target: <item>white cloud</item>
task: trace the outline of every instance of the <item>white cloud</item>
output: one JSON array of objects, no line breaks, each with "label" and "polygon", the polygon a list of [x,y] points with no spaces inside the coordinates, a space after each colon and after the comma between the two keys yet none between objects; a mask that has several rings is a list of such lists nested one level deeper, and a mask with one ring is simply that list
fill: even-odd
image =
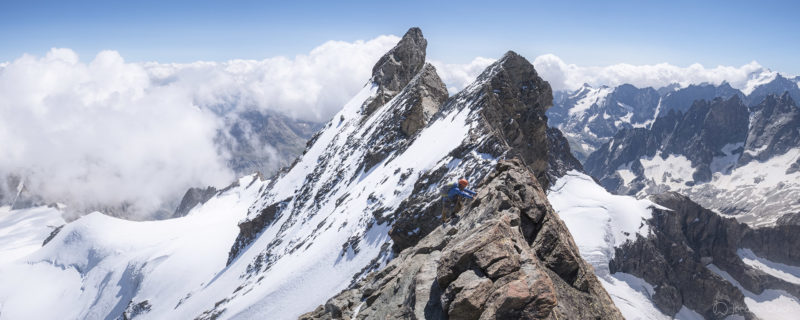
[{"label": "white cloud", "polygon": [[719,84],[724,81],[728,81],[734,88],[743,89],[756,73],[767,70],[755,61],[739,67],[725,66],[719,66],[712,68],[707,68],[699,64],[693,64],[687,67],[680,67],[665,63],[646,65],[619,64],[601,67],[585,67],[566,63],[560,58],[552,54],[545,54],[535,58],[533,62],[536,69],[545,80],[549,81],[554,90],[575,90],[585,83],[595,86],[603,85],[615,86],[627,83],[639,87],[651,87],[658,88],[674,83],[679,83],[683,85],[706,83]]},{"label": "white cloud", "polygon": [[497,60],[493,59],[478,57],[466,64],[449,64],[433,60],[429,61],[436,69],[442,80],[447,86],[448,90],[451,95],[456,93],[467,86],[475,80],[478,75],[483,72],[483,70]]},{"label": "white cloud", "polygon": [[227,156],[213,142],[224,122],[219,115],[251,108],[275,110],[300,119],[325,121],[368,81],[373,63],[400,39],[394,36],[381,36],[369,41],[343,42],[330,40],[306,54],[291,58],[279,57],[262,60],[237,60],[225,62],[201,62],[186,64],[126,63],[116,51],[103,51],[88,63],[83,63],[71,49],[54,49],[42,57],[26,55],[0,65],[0,178],[12,174],[25,176],[27,188],[51,201],[63,202],[75,208],[129,205],[128,211],[141,219],[180,197],[188,187],[209,185],[224,186],[235,178],[226,165]]},{"label": "white cloud", "polygon": [[274,110],[299,119],[321,122],[326,121],[364,85],[371,75],[371,69],[376,60],[400,40],[395,36],[380,36],[372,40],[349,42],[329,41],[312,50],[309,54],[297,56],[293,58],[278,57],[261,60],[234,60],[226,62],[199,62],[187,64],[171,64],[149,63],[143,66],[155,81],[164,85],[184,87],[191,91],[196,104],[220,111],[221,107],[252,108]]}]

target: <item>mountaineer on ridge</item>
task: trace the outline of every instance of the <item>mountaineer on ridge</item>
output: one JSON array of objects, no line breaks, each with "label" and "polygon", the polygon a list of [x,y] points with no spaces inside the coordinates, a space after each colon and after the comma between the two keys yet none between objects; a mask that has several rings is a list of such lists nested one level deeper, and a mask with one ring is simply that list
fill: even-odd
[{"label": "mountaineer on ridge", "polygon": [[443,189],[442,204],[442,222],[446,224],[449,220],[449,216],[454,216],[456,212],[460,211],[463,205],[463,198],[472,199],[476,192],[466,188],[470,183],[464,178],[458,180],[458,182],[453,184],[448,187],[447,186]]}]

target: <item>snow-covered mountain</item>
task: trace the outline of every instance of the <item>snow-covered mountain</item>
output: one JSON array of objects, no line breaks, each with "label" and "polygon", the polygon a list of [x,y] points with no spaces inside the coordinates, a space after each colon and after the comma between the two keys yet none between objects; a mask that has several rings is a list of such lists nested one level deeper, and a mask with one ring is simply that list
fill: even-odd
[{"label": "snow-covered mountain", "polygon": [[686,113],[696,100],[712,100],[716,98],[726,99],[735,95],[740,97],[746,106],[755,106],[762,102],[767,95],[772,94],[781,95],[787,91],[795,101],[800,97],[800,85],[798,81],[789,79],[776,72],[765,70],[751,75],[742,90],[734,88],[726,81],[716,85],[707,83],[682,85],[676,84],[661,88],[639,88],[626,84],[611,88],[604,86],[596,88],[587,84],[574,91],[560,91],[554,93],[554,106],[547,111],[549,125],[560,129],[567,138],[575,156],[582,162],[593,152],[610,139],[621,129],[640,128],[649,128],[656,118],[668,114],[670,110]]},{"label": "snow-covered mountain", "polygon": [[598,178],[604,187],[617,193],[642,196],[667,191],[676,191],[686,195],[706,207],[736,218],[753,226],[773,225],[784,215],[796,213],[800,208],[796,200],[800,191],[800,163],[800,138],[797,105],[787,92],[780,96],[770,95],[760,104],[748,109],[737,95],[727,100],[698,101],[684,114],[673,112],[657,119],[650,129],[624,129],[590,156],[585,163],[586,171]]},{"label": "snow-covered mountain", "polygon": [[592,264],[601,282],[625,317],[629,319],[794,319],[800,310],[800,258],[796,248],[800,226],[787,225],[754,229],[706,209],[687,198],[676,193],[666,193],[638,200],[629,196],[611,195],[587,175],[573,171],[557,181],[548,194],[548,198],[573,235],[583,257]]},{"label": "snow-covered mountain", "polygon": [[[503,250],[481,253],[487,264],[470,274],[485,283],[495,283],[498,287],[489,291],[496,303],[476,306],[488,315],[521,311],[541,317],[574,318],[587,312],[618,320],[621,316],[586,263],[579,256],[569,233],[547,204],[541,186],[549,186],[558,175],[581,165],[567,152],[556,154],[548,150],[569,150],[557,131],[548,131],[544,114],[552,100],[551,87],[538,76],[529,61],[510,51],[461,92],[450,98],[434,68],[425,62],[426,41],[415,27],[374,66],[372,79],[312,140],[294,164],[267,181],[256,175],[247,176],[208,197],[199,190],[184,206],[199,202],[183,217],[161,221],[133,222],[94,213],[62,226],[41,249],[0,267],[0,301],[3,318],[204,318],[292,318],[313,310],[344,289],[377,270],[390,270],[386,262],[414,251],[416,245],[448,229],[439,222],[441,208],[439,190],[461,176],[470,180],[480,193],[471,206],[485,209],[468,211],[459,224],[472,220],[489,227],[481,216],[510,218],[496,239]],[[514,158],[514,180],[519,186],[502,192],[517,192],[512,210],[497,196],[508,177],[497,174],[499,160]],[[456,286],[472,262],[467,260],[434,260],[438,272],[455,281],[441,290]],[[484,228],[460,228],[459,237],[471,237]],[[436,246],[423,250],[428,254],[446,256],[444,248]],[[436,278],[419,279],[422,288],[436,286]],[[443,291],[430,290],[430,301],[439,301]],[[439,315],[462,311],[442,307]],[[515,290],[533,290],[523,297]],[[505,245],[515,236],[515,248]],[[500,264],[494,255],[508,259]],[[539,203],[531,208],[531,196]],[[541,230],[537,222],[550,226]],[[396,271],[413,267],[402,265]]]}]

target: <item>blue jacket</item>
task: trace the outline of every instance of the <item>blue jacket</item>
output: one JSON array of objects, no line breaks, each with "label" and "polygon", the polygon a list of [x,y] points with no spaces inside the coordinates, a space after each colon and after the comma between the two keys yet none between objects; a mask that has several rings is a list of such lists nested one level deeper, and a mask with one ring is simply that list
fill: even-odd
[{"label": "blue jacket", "polygon": [[459,188],[458,183],[454,183],[452,187],[449,190],[447,196],[448,200],[455,200],[456,196],[460,196],[468,199],[472,199],[476,192],[465,188],[462,190]]}]

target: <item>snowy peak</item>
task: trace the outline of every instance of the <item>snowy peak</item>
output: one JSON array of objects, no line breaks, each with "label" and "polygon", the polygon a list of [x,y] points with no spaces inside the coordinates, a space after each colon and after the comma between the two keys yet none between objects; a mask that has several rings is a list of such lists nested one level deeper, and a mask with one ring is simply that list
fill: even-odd
[{"label": "snowy peak", "polygon": [[[576,314],[598,308],[619,316],[563,226],[548,205],[543,191],[559,174],[547,174],[548,170],[563,172],[576,164],[556,130],[548,134],[545,112],[552,102],[552,87],[540,78],[530,61],[510,51],[464,90],[451,98],[433,66],[424,63],[426,42],[418,28],[413,28],[375,65],[373,77],[307,144],[304,152],[292,165],[267,181],[254,174],[223,190],[198,190],[188,193],[184,205],[186,215],[175,219],[139,223],[93,214],[65,226],[29,263],[18,263],[0,273],[0,285],[22,273],[45,279],[66,279],[61,291],[40,299],[40,305],[54,305],[53,310],[32,310],[19,301],[55,281],[33,283],[20,294],[0,290],[0,303],[17,318],[54,318],[53,313],[62,313],[67,318],[110,318],[171,319],[266,318],[289,319],[311,310],[368,275],[402,270],[413,271],[413,266],[386,267],[391,260],[416,245],[430,233],[443,234],[441,190],[463,177],[479,188],[491,177],[496,178],[483,200],[472,202],[472,218],[504,211],[504,229],[514,233],[518,250],[501,238],[485,253],[504,257],[504,262],[488,256],[484,261],[491,278],[478,274],[485,285],[505,275],[497,293],[506,295],[494,305],[513,314],[522,306],[529,312]],[[471,273],[462,264],[449,264],[442,270],[456,276],[451,293],[470,285]],[[461,236],[474,239],[482,237],[484,219],[475,219]],[[448,287],[433,289],[431,277],[425,286],[438,302]],[[445,255],[437,244],[425,253]],[[546,310],[531,301],[544,301],[552,305]],[[516,291],[528,292],[519,306]],[[499,161],[517,158],[512,164],[498,165]],[[56,295],[69,296],[70,300],[53,299]],[[364,301],[366,311],[375,301]],[[395,303],[391,312],[403,311]],[[507,198],[520,204],[510,207]],[[571,293],[562,300],[564,289]]]},{"label": "snowy peak", "polygon": [[754,87],[752,92],[747,96],[751,106],[761,103],[768,95],[773,94],[780,96],[785,92],[788,92],[791,97],[796,101],[800,100],[800,88],[796,82],[785,77],[778,73],[775,73],[769,80],[759,84],[760,85]]},{"label": "snowy peak", "polygon": [[788,91],[779,96],[770,94],[758,105],[754,107],[744,152],[737,165],[742,166],[748,164],[751,160],[765,161],[773,157],[784,154],[791,149],[800,147],[800,111]]},{"label": "snowy peak", "polygon": [[371,99],[366,102],[364,106],[364,113],[367,115],[372,114],[376,108],[386,103],[403,88],[407,85],[410,80],[420,71],[425,63],[427,40],[424,38],[420,29],[415,27],[408,30],[395,47],[380,58],[373,68],[372,72],[372,76],[370,81],[378,86],[378,93]]}]

